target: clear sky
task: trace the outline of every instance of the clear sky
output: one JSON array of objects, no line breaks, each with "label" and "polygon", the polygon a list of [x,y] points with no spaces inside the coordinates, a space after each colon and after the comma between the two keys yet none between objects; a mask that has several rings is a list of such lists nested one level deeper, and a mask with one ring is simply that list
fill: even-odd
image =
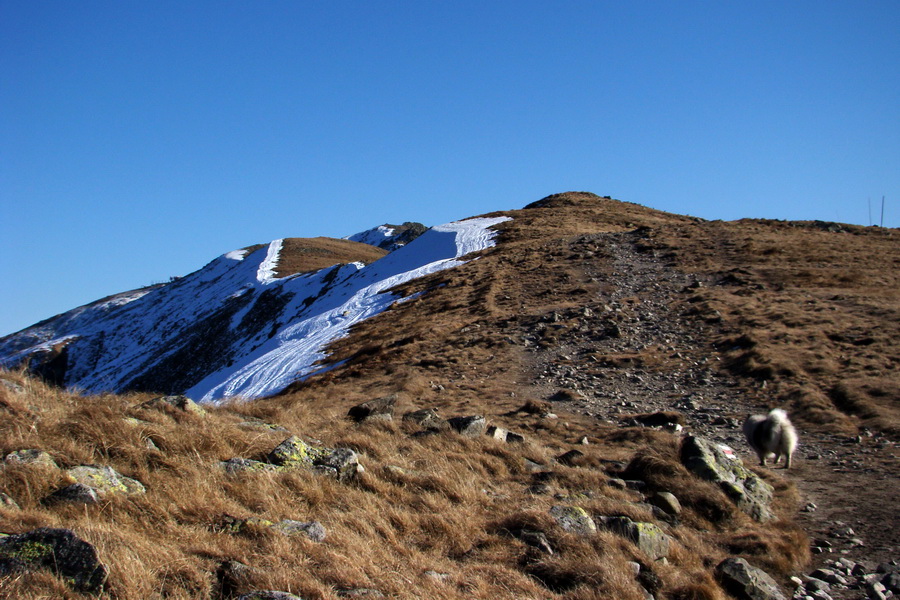
[{"label": "clear sky", "polygon": [[832,220],[866,225],[880,222],[881,196],[886,196],[885,226],[900,224],[900,1],[588,1],[242,1],[0,0],[0,336],[103,296],[189,273],[226,251],[282,237],[346,236],[385,222],[420,221],[430,226],[496,210],[514,209],[554,192],[582,190],[707,219],[767,218]]}]

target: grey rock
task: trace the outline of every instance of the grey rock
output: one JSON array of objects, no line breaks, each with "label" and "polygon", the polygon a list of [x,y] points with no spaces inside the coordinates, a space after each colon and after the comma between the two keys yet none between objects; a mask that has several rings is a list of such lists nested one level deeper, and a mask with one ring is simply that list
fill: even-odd
[{"label": "grey rock", "polygon": [[5,493],[0,492],[0,507],[4,508],[11,509],[19,510],[20,508],[16,501],[11,497]]},{"label": "grey rock", "polygon": [[604,526],[609,530],[629,540],[654,560],[658,560],[667,557],[673,540],[653,523],[635,522],[626,517],[605,517],[603,521]]},{"label": "grey rock", "polygon": [[669,492],[662,491],[652,494],[648,499],[649,503],[659,508],[669,515],[681,515],[682,509],[680,502],[675,495]]},{"label": "grey rock", "polygon": [[108,494],[120,494],[129,495],[142,494],[146,492],[145,487],[137,480],[123,476],[110,466],[83,465],[70,468],[66,472],[75,483],[80,483],[91,488],[100,496]]},{"label": "grey rock", "polygon": [[717,579],[725,591],[738,600],[787,600],[771,576],[759,569],[750,565],[745,559],[732,557],[724,560],[716,566],[715,573]]},{"label": "grey rock", "polygon": [[444,431],[450,428],[449,423],[440,417],[436,409],[432,408],[427,408],[419,410],[405,413],[403,417],[403,421],[410,422],[415,424],[427,430]]},{"label": "grey rock", "polygon": [[239,596],[237,600],[304,600],[300,597],[286,592],[266,590],[257,590]]},{"label": "grey rock", "polygon": [[348,417],[359,423],[371,421],[388,421],[393,420],[394,408],[397,398],[396,394],[385,397],[374,399],[352,407],[348,412]]},{"label": "grey rock", "polygon": [[343,598],[384,598],[384,594],[378,590],[370,588],[352,588],[350,589],[341,589],[336,591],[337,596]]},{"label": "grey rock", "polygon": [[480,415],[456,417],[448,419],[449,426],[460,434],[467,437],[477,437],[484,434],[487,426],[485,418]]},{"label": "grey rock", "polygon": [[227,474],[235,474],[245,472],[270,472],[278,470],[278,466],[272,464],[259,461],[235,457],[219,463],[219,466],[224,469]]},{"label": "grey rock", "polygon": [[23,449],[7,454],[3,461],[7,464],[25,464],[45,467],[54,469],[59,467],[49,453],[38,449]]},{"label": "grey rock", "polygon": [[221,597],[226,598],[231,598],[237,595],[241,589],[246,589],[251,578],[261,575],[261,571],[239,561],[233,560],[227,560],[220,563],[216,571],[216,579],[218,583]]},{"label": "grey rock", "polygon": [[313,541],[319,543],[325,540],[326,535],[326,531],[323,525],[317,521],[304,522],[293,520],[283,520],[271,526],[272,529],[285,535],[292,536],[299,535],[304,536]]},{"label": "grey rock", "polygon": [[486,434],[490,437],[499,441],[503,442],[507,441],[507,436],[509,435],[509,431],[503,428],[498,427],[492,425],[487,428]]},{"label": "grey rock", "polygon": [[829,569],[823,569],[819,568],[810,574],[811,577],[824,581],[830,584],[843,585],[847,585],[847,580],[833,570]]},{"label": "grey rock", "polygon": [[687,469],[700,478],[716,483],[735,504],[741,510],[757,521],[764,522],[773,519],[774,515],[769,507],[774,491],[772,487],[742,465],[741,461],[730,458],[717,444],[695,436],[688,436],[682,443],[680,454],[681,462]]},{"label": "grey rock", "polygon": [[584,453],[576,449],[572,449],[557,457],[556,456],[556,461],[563,465],[570,466],[575,466],[578,459],[585,455]]},{"label": "grey rock", "polygon": [[44,499],[44,504],[52,504],[64,502],[67,503],[96,504],[99,500],[99,495],[93,488],[81,483],[75,483],[57,490]]},{"label": "grey rock", "polygon": [[37,569],[51,570],[79,591],[90,593],[99,592],[107,579],[108,568],[100,562],[94,546],[78,537],[75,533],[67,529],[40,528],[29,532],[0,538],[0,575]]},{"label": "grey rock", "polygon": [[586,536],[596,533],[596,525],[586,511],[582,508],[574,506],[564,505],[555,505],[549,510],[550,514],[556,521],[562,529],[568,532]]}]

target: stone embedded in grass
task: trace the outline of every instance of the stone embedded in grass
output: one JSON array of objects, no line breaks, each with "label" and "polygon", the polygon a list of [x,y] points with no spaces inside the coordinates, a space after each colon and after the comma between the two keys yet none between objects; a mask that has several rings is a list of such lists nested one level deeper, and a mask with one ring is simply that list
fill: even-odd
[{"label": "stone embedded in grass", "polygon": [[370,588],[348,588],[346,589],[338,589],[336,592],[337,596],[341,598],[385,598],[384,594],[378,590]]},{"label": "stone embedded in grass", "polygon": [[394,408],[397,398],[396,394],[385,397],[374,399],[352,407],[348,412],[348,417],[359,423],[373,421],[391,421],[393,418]]},{"label": "stone embedded in grass", "polygon": [[506,442],[509,431],[503,428],[493,425],[488,427],[486,432],[487,436],[502,442]]},{"label": "stone embedded in grass", "polygon": [[304,522],[293,520],[283,520],[271,525],[271,529],[288,536],[294,536],[299,535],[304,536],[313,541],[318,543],[324,541],[326,535],[326,531],[323,525],[317,521]]},{"label": "stone embedded in grass", "polygon": [[681,504],[676,496],[669,492],[663,491],[652,494],[648,499],[649,503],[659,508],[668,515],[679,515],[682,510]]},{"label": "stone embedded in grass", "polygon": [[595,523],[584,509],[580,507],[564,505],[555,505],[549,510],[550,514],[556,521],[563,530],[585,536],[596,533],[597,529]]},{"label": "stone embedded in grass", "polygon": [[219,466],[224,469],[226,473],[233,474],[243,472],[269,472],[278,471],[279,466],[254,460],[235,457],[219,463]]},{"label": "stone embedded in grass", "polygon": [[137,480],[123,476],[111,467],[105,466],[84,465],[71,468],[65,472],[76,482],[91,488],[101,496],[108,494],[122,494],[127,495],[142,494],[146,492],[146,488]]},{"label": "stone embedded in grass", "polygon": [[16,501],[11,497],[5,493],[0,492],[0,507],[10,509],[19,510],[20,508]]},{"label": "stone embedded in grass", "polygon": [[44,499],[43,503],[49,505],[61,503],[95,504],[99,502],[99,497],[96,491],[87,485],[80,483],[74,483],[57,490]]},{"label": "stone embedded in grass", "polygon": [[50,454],[39,449],[23,449],[7,454],[3,461],[7,464],[23,464],[32,465],[56,469],[58,466]]},{"label": "stone embedded in grass", "polygon": [[450,428],[450,424],[439,416],[437,410],[433,408],[428,408],[405,413],[403,417],[403,421],[414,423],[427,430],[444,431]]},{"label": "stone embedded in grass", "polygon": [[145,408],[158,409],[163,408],[167,406],[193,414],[204,416],[208,413],[204,408],[186,396],[182,395],[170,395],[155,398],[139,405],[138,408],[147,409]]},{"label": "stone embedded in grass", "polygon": [[607,529],[629,540],[654,560],[665,558],[668,554],[672,539],[653,523],[635,522],[626,517],[605,517],[602,522]]},{"label": "stone embedded in grass", "polygon": [[258,591],[253,591],[238,597],[237,600],[304,600],[300,597],[286,592],[279,591],[262,590]]},{"label": "stone embedded in grass", "polygon": [[355,452],[348,448],[338,448],[334,449],[309,445],[297,436],[290,436],[269,453],[268,461],[283,468],[307,468],[327,473],[335,477],[340,481],[347,481],[356,476],[359,469],[358,458]]},{"label": "stone embedded in grass", "polygon": [[78,591],[92,593],[100,591],[108,576],[108,570],[99,560],[96,550],[91,544],[77,537],[72,531],[65,529],[40,528],[23,534],[0,537],[0,575],[6,575],[19,571],[27,571],[37,569],[48,569],[54,572]]},{"label": "stone embedded in grass", "polygon": [[486,421],[484,417],[480,415],[456,417],[448,419],[448,423],[455,431],[464,436],[469,437],[477,437],[485,433],[486,427]]},{"label": "stone embedded in grass", "polygon": [[743,466],[742,462],[728,457],[723,450],[714,443],[695,436],[689,436],[682,442],[680,457],[682,464],[690,471],[699,477],[717,484],[738,508],[757,521],[764,522],[773,519],[774,515],[769,507],[774,491],[771,486]]},{"label": "stone embedded in grass", "polygon": [[561,455],[556,458],[556,461],[563,465],[570,466],[575,466],[578,459],[584,456],[584,453],[576,449],[572,449]]},{"label": "stone embedded in grass", "polygon": [[715,576],[725,591],[738,600],[786,600],[774,579],[765,572],[749,564],[745,559],[731,557],[722,561],[715,569]]}]

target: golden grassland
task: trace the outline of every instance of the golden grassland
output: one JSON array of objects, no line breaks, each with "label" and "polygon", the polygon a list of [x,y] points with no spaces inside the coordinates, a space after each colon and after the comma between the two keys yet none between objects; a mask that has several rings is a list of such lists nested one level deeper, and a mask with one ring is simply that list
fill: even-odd
[{"label": "golden grassland", "polygon": [[[134,395],[79,396],[53,389],[18,372],[2,375],[24,387],[20,394],[1,388],[0,452],[38,447],[50,453],[61,470],[33,465],[7,465],[0,469],[0,488],[15,499],[22,509],[0,508],[0,530],[13,534],[39,527],[67,527],[96,546],[111,574],[103,598],[216,598],[223,593],[214,573],[223,561],[238,560],[256,569],[240,584],[248,589],[279,589],[310,598],[334,598],[340,589],[373,588],[395,598],[610,598],[642,598],[641,591],[626,562],[637,561],[657,574],[665,598],[719,598],[722,594],[710,576],[710,567],[730,553],[751,555],[777,573],[790,573],[807,559],[802,533],[786,519],[764,528],[737,511],[716,488],[693,478],[675,461],[675,438],[655,431],[595,427],[578,466],[554,465],[553,458],[574,443],[565,423],[542,424],[538,415],[528,415],[521,424],[532,431],[524,445],[505,444],[489,438],[470,439],[451,432],[411,439],[412,428],[401,422],[358,425],[344,418],[340,408],[309,410],[296,398],[219,406],[200,416],[180,411],[135,408],[150,396]],[[666,564],[656,564],[629,542],[607,531],[586,538],[564,532],[549,518],[549,507],[558,503],[579,505],[594,517],[621,515],[644,521],[654,520],[648,506],[637,503],[636,493],[607,486],[603,460],[628,459],[639,450],[646,459],[637,466],[650,484],[673,491],[686,504],[681,524],[667,529],[677,542]],[[307,471],[226,475],[216,463],[232,457],[261,458],[289,434],[240,425],[255,417],[331,446],[354,448],[366,470],[356,481],[345,483]],[[83,464],[107,465],[146,484],[146,495],[107,496],[97,505],[44,505],[41,500],[67,482],[62,469]],[[324,542],[318,543],[257,528],[231,534],[221,527],[225,517],[318,520],[328,531]],[[0,595],[22,598],[81,597],[52,575],[37,572],[0,579]],[[532,481],[525,457],[553,469],[552,489],[564,499],[526,493]],[[551,555],[537,553],[511,534],[522,527],[544,532],[557,552]],[[796,499],[781,478],[765,473],[781,490],[781,513],[789,514]],[[428,575],[429,570],[446,575],[443,580]]]}]

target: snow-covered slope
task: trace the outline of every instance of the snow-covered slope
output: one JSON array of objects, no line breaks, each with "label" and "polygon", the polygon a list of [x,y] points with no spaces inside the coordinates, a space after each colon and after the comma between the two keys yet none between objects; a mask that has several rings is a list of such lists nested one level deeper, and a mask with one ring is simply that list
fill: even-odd
[{"label": "snow-covered slope", "polygon": [[382,311],[401,298],[383,291],[412,279],[461,264],[460,257],[491,246],[495,233],[490,228],[507,218],[474,218],[435,227],[370,265],[355,263],[335,266],[312,273],[279,278],[274,274],[282,248],[280,239],[252,253],[233,251],[217,258],[201,270],[167,284],[115,296],[72,310],[0,340],[0,364],[11,367],[27,359],[50,367],[62,384],[89,392],[139,390],[186,394],[197,400],[214,401],[233,396],[252,398],[269,395],[326,367],[325,345],[346,334],[350,326]]}]

